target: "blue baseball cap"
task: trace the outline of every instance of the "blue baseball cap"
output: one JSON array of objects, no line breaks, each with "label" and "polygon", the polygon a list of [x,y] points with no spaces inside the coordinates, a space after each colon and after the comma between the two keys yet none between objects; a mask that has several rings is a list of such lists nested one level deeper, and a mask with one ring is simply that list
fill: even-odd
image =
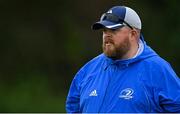
[{"label": "blue baseball cap", "polygon": [[92,29],[94,30],[98,30],[104,28],[115,29],[119,28],[123,26],[127,26],[131,28],[134,28],[141,29],[141,27],[142,27],[140,18],[136,12],[132,9],[128,7],[124,6],[114,6],[101,16],[100,21],[97,22],[92,25]]}]

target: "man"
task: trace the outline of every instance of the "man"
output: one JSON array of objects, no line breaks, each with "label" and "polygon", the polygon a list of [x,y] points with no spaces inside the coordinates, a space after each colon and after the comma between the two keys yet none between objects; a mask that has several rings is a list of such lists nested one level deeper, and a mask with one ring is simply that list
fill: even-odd
[{"label": "man", "polygon": [[94,112],[98,113],[102,112],[106,113],[123,112],[139,112],[143,113],[158,112],[180,112],[180,81],[168,62],[164,60],[148,46],[146,44],[140,32],[141,30],[141,21],[137,13],[132,9],[128,7],[122,6],[114,6],[105,13],[102,16],[99,22],[96,22],[91,28],[95,30],[101,29],[103,32],[103,53],[93,59],[80,69],[74,78],[72,82],[68,96],[67,95],[66,108],[67,112],[85,112],[83,113]]}]

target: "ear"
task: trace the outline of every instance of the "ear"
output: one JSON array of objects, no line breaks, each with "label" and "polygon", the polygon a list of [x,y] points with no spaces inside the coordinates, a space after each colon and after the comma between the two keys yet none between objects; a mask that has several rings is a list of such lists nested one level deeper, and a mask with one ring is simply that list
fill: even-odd
[{"label": "ear", "polygon": [[138,32],[137,31],[133,29],[129,35],[131,35],[129,37],[133,40],[138,40],[136,39],[138,36]]}]

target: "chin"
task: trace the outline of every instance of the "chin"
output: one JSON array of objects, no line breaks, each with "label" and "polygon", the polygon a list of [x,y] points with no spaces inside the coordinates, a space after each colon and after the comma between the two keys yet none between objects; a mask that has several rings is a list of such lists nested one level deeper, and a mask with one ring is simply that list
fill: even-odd
[{"label": "chin", "polygon": [[111,58],[115,58],[116,57],[114,53],[112,52],[110,52],[104,51],[104,53],[107,57]]}]

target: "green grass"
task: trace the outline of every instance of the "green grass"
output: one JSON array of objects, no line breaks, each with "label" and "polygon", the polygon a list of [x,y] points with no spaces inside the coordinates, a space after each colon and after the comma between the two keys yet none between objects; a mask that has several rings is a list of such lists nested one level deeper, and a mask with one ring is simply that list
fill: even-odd
[{"label": "green grass", "polygon": [[58,95],[54,95],[50,89],[48,82],[48,80],[44,78],[31,78],[33,79],[21,80],[17,81],[15,84],[11,85],[5,84],[1,84],[0,89],[1,93],[0,94],[0,112],[65,112],[65,102],[66,96],[62,91],[62,94]]}]

